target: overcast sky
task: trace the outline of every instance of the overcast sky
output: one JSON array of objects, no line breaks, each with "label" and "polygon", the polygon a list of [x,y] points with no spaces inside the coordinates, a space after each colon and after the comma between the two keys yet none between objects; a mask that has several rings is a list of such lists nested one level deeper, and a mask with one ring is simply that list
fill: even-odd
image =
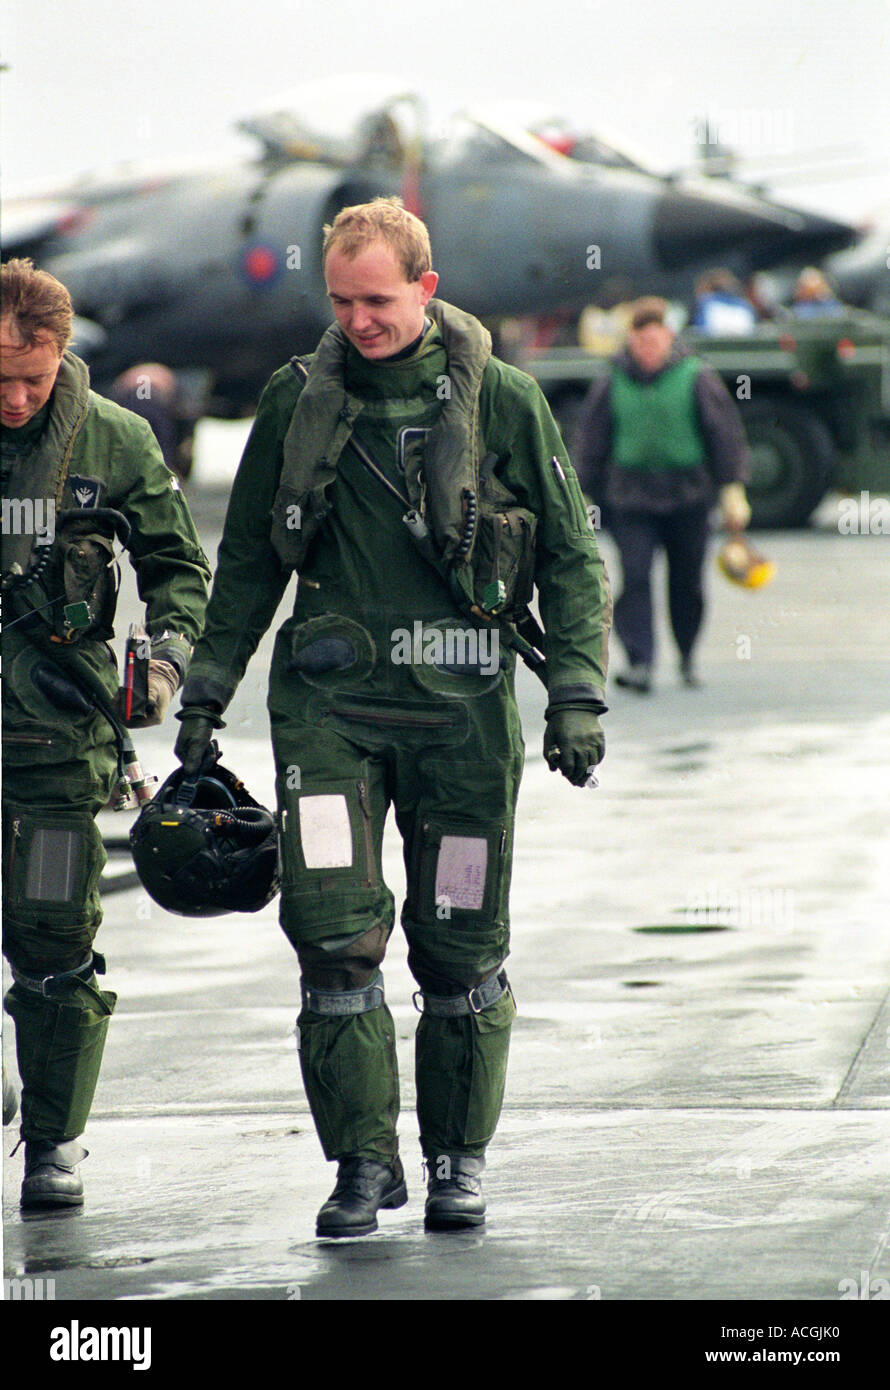
[{"label": "overcast sky", "polygon": [[890,198],[890,0],[644,0],[634,6],[612,0],[449,0],[387,0],[377,6],[364,0],[292,0],[82,0],[6,0],[3,30],[3,119],[0,128],[4,196],[45,190],[94,168],[132,159],[154,163],[207,156],[211,161],[248,146],[230,131],[235,118],[262,108],[284,91],[343,72],[392,73],[403,85],[433,92],[435,109],[505,98],[531,98],[644,150],[661,169],[690,162],[697,120],[704,116],[756,158],[796,158],[814,149],[852,149],[838,163],[853,166],[856,178],[784,188],[787,199],[856,219]]}]

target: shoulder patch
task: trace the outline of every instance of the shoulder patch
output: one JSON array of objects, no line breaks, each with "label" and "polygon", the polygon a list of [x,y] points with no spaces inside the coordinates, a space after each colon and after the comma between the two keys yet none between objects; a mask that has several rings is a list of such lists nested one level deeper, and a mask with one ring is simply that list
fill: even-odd
[{"label": "shoulder patch", "polygon": [[95,508],[99,507],[103,484],[100,479],[69,473],[67,481],[75,505],[81,508]]}]

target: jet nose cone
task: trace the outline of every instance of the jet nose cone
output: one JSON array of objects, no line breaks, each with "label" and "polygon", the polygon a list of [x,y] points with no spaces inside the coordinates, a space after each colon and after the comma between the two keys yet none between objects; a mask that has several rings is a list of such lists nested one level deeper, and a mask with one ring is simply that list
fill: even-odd
[{"label": "jet nose cone", "polygon": [[853,228],[818,215],[766,202],[727,185],[718,189],[699,186],[670,188],[658,201],[653,226],[654,246],[664,269],[673,270],[694,263],[706,266],[731,261],[742,268],[760,269],[790,260],[815,260],[855,242],[857,235]]}]

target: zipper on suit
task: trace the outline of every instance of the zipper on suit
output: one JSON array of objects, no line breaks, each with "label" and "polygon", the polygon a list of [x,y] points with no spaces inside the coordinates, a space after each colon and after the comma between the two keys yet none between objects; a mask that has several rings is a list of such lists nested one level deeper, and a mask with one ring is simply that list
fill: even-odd
[{"label": "zipper on suit", "polygon": [[367,869],[367,875],[366,884],[369,888],[376,889],[378,885],[376,863],[374,851],[371,808],[367,785],[364,779],[359,779],[356,783],[359,805],[362,814],[364,839]]},{"label": "zipper on suit", "polygon": [[10,883],[10,890],[12,885],[13,873],[17,855],[17,845],[22,833],[21,826],[21,819],[17,817],[12,820],[12,841],[10,849],[8,872]]},{"label": "zipper on suit", "polygon": [[331,707],[325,711],[326,716],[332,714],[352,719],[358,722],[386,725],[396,727],[402,726],[411,727],[445,727],[452,726],[454,722],[450,714],[435,715],[409,711],[393,712],[377,710],[364,710],[353,707]]}]

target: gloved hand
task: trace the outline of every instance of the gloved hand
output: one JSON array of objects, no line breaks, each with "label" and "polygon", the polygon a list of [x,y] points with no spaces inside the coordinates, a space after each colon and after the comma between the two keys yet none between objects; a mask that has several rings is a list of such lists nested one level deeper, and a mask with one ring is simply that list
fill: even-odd
[{"label": "gloved hand", "polygon": [[[145,714],[124,721],[129,728],[145,728],[161,724],[166,714],[173,696],[179,688],[180,680],[179,673],[173,665],[165,661],[149,659],[146,706]],[[119,701],[122,706],[122,696],[118,695]]]},{"label": "gloved hand", "polygon": [[745,530],[751,521],[751,509],[748,502],[744,486],[738,481],[721,487],[719,494],[719,501],[721,512],[721,521],[726,530],[735,532]]},{"label": "gloved hand", "polygon": [[544,740],[544,756],[552,771],[559,770],[574,786],[585,786],[590,768],[600,763],[605,753],[605,740],[598,716],[589,709],[579,708],[564,708],[554,710],[548,719]]},{"label": "gloved hand", "polygon": [[188,776],[196,776],[200,768],[216,730],[226,726],[213,709],[201,706],[187,706],[175,716],[183,722],[174,747],[174,752]]}]

